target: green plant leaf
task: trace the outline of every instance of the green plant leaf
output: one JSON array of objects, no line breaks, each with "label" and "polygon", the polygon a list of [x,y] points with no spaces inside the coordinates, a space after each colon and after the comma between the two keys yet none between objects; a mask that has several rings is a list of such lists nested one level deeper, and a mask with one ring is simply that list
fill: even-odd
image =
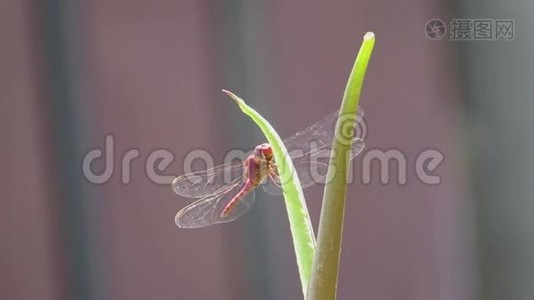
[{"label": "green plant leaf", "polygon": [[335,133],[327,176],[328,180],[326,184],[323,199],[318,236],[318,241],[309,288],[307,299],[313,300],[336,299],[336,293],[344,215],[348,168],[349,160],[348,154],[351,150],[353,133],[353,127],[346,124],[354,124],[365,74],[375,42],[375,38],[373,32],[368,32],[364,37],[363,42],[353,67],[346,87],[337,123]]},{"label": "green plant leaf", "polygon": [[253,120],[262,131],[273,150],[278,173],[282,184],[284,198],[289,219],[299,273],[304,297],[308,288],[308,283],[310,278],[316,243],[306,203],[303,194],[299,179],[295,172],[293,164],[280,137],[268,121],[252,108],[247,105],[243,100],[229,91],[222,90],[235,101],[241,110]]}]

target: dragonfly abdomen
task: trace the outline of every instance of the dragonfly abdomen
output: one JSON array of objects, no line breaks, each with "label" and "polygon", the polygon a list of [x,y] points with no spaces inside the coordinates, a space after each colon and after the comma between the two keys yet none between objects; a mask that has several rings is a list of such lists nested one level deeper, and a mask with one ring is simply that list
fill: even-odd
[{"label": "dragonfly abdomen", "polygon": [[242,188],[232,199],[224,208],[221,214],[222,217],[225,217],[229,215],[235,207],[248,193],[252,191],[255,187],[251,182],[249,178],[245,183]]}]

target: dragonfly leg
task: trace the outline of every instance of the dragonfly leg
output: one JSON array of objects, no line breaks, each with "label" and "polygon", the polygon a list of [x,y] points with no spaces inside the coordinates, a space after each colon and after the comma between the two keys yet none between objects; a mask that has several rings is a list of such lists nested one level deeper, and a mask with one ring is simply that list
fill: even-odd
[{"label": "dragonfly leg", "polygon": [[273,182],[275,185],[279,187],[283,190],[283,186],[282,185],[277,182],[279,182],[279,178],[278,174],[271,169],[270,169],[268,173],[269,177]]},{"label": "dragonfly leg", "polygon": [[277,171],[278,165],[274,163],[270,163],[269,172],[275,175],[277,176],[275,177],[278,177],[278,173]]}]

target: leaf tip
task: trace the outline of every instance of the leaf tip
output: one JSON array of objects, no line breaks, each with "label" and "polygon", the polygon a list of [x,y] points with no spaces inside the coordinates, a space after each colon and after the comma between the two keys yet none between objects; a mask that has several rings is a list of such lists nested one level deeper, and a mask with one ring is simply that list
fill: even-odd
[{"label": "leaf tip", "polygon": [[235,100],[238,98],[235,94],[228,90],[224,89],[222,89],[223,94],[224,93],[231,98]]},{"label": "leaf tip", "polygon": [[375,36],[373,32],[370,31],[368,32],[364,35],[364,40],[374,40],[375,38]]},{"label": "leaf tip", "polygon": [[243,101],[244,103],[244,101],[237,96],[235,94],[228,90],[224,89],[222,89],[223,94],[224,93],[237,103],[240,107]]}]

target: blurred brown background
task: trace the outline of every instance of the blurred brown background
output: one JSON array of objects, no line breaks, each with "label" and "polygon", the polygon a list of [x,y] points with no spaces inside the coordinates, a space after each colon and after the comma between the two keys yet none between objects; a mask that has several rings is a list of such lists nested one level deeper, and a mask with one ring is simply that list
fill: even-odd
[{"label": "blurred brown background", "polygon": [[[518,1],[504,8],[496,1],[452,4],[446,1],[216,1],[81,1],[5,1],[0,4],[0,83],[2,134],[2,187],[0,275],[0,299],[302,299],[283,199],[259,192],[256,206],[235,222],[193,230],[178,229],[172,221],[176,212],[191,201],[173,194],[169,186],[154,184],[145,173],[147,154],[156,149],[169,149],[177,158],[162,174],[183,174],[182,163],[189,150],[201,148],[210,152],[219,163],[227,151],[235,147],[247,149],[262,141],[261,132],[219,91],[224,87],[235,92],[264,114],[284,137],[298,131],[338,108],[349,72],[366,30],[378,36],[361,99],[368,128],[365,151],[397,149],[407,155],[407,184],[380,183],[377,166],[369,185],[358,181],[349,187],[338,295],[338,299],[532,299],[534,289],[527,283],[532,273],[530,216],[534,167],[529,158],[533,146],[527,130],[533,127],[529,94],[532,62],[524,59],[533,43],[524,39],[533,28],[528,3]],[[425,23],[434,18],[449,20],[456,16],[516,19],[515,41],[469,42],[434,41],[425,36]],[[114,135],[114,173],[105,184],[91,184],[82,176],[82,159],[90,149],[103,148],[107,134]],[[446,158],[436,171],[441,177],[440,185],[426,185],[414,173],[416,156],[426,148],[439,149]],[[121,158],[129,149],[139,149],[140,157],[132,163],[131,184],[121,184]],[[315,228],[318,224],[322,187],[317,186],[305,191]],[[521,148],[508,162],[506,144]],[[102,159],[94,167],[95,173],[105,169]],[[354,163],[356,170],[361,170],[361,155]]]}]

